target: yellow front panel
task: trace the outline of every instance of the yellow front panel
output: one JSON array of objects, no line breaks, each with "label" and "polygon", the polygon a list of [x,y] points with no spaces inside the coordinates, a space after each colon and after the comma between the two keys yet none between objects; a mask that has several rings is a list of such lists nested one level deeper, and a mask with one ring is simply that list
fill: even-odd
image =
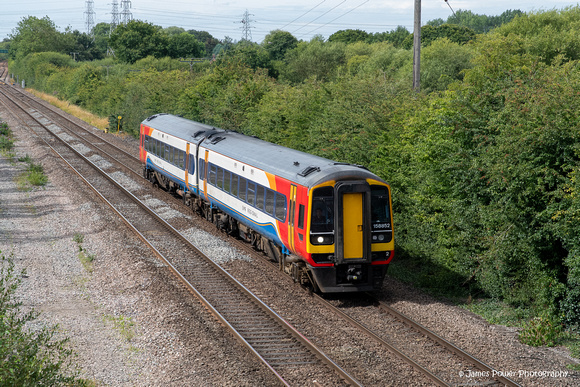
[{"label": "yellow front panel", "polygon": [[343,195],[343,218],[344,240],[344,259],[355,258],[363,258],[363,193],[349,193]]}]

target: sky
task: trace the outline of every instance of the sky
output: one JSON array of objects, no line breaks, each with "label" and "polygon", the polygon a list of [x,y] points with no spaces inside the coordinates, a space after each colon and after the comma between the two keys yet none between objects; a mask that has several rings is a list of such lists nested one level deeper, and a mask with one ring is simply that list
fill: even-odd
[{"label": "sky", "polygon": [[[280,29],[291,33],[300,40],[309,40],[317,34],[327,38],[337,31],[347,29],[358,29],[371,33],[391,31],[400,25],[412,32],[414,19],[414,0],[243,0],[215,0],[211,1],[179,0],[128,0],[133,19],[143,20],[164,27],[174,26],[208,32],[217,39],[228,37],[237,42],[247,36],[254,42],[261,43],[270,31]],[[31,16],[41,18],[48,16],[61,32],[67,27],[83,32],[87,31],[87,5],[92,1],[78,0],[0,0],[5,4],[0,5],[0,42],[8,37],[21,19]],[[500,0],[475,1],[465,0],[421,0],[421,24],[439,18],[445,20],[456,10],[469,10],[474,13],[492,16],[499,15],[509,9],[531,12],[577,6],[579,1],[549,0],[506,1]],[[94,22],[111,22],[114,0],[93,0]],[[243,23],[246,10],[249,22]],[[117,0],[120,11],[122,1]]]}]

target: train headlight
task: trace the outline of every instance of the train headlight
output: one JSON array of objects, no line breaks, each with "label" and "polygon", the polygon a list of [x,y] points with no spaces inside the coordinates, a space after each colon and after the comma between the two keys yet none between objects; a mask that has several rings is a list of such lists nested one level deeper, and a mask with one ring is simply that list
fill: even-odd
[{"label": "train headlight", "polygon": [[372,237],[371,236],[372,243],[387,243],[391,241],[392,239],[392,233],[390,232],[373,232]]},{"label": "train headlight", "polygon": [[316,245],[332,245],[334,242],[334,235],[331,233],[327,234],[311,234],[310,236],[310,240],[311,244]]}]

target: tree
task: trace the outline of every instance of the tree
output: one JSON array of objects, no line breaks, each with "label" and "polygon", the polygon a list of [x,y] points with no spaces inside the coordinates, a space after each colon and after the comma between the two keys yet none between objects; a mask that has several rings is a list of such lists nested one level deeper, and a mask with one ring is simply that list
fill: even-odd
[{"label": "tree", "polygon": [[370,34],[367,40],[369,43],[380,42],[386,41],[390,43],[395,47],[399,48],[403,47],[403,43],[407,37],[411,35],[411,34],[406,28],[402,26],[398,26],[395,30],[387,32],[372,34]]},{"label": "tree", "polygon": [[189,30],[187,32],[195,37],[197,41],[203,43],[205,46],[205,51],[206,55],[213,53],[215,47],[220,43],[218,39],[214,38],[212,35],[205,31]]},{"label": "tree", "polygon": [[204,49],[204,45],[198,41],[193,35],[184,32],[182,33],[169,36],[168,41],[167,53],[170,57],[174,58],[197,57],[201,57],[205,55]]},{"label": "tree", "polygon": [[163,32],[170,36],[177,35],[179,35],[185,32],[187,32],[183,28],[175,26],[171,26],[163,29]]},{"label": "tree", "polygon": [[367,32],[360,30],[346,29],[348,30],[342,30],[338,31],[331,35],[328,39],[329,42],[341,42],[347,44],[356,42],[360,41],[363,42],[367,40],[369,36]]},{"label": "tree", "polygon": [[451,24],[470,28],[477,33],[487,33],[492,29],[508,23],[516,17],[523,15],[523,12],[519,10],[508,10],[497,16],[490,16],[475,14],[471,10],[464,11],[466,10],[458,10],[445,21],[442,19],[435,19],[428,22],[427,25],[438,27],[444,24]]},{"label": "tree", "polygon": [[111,31],[110,24],[101,22],[95,25],[92,30],[95,46],[98,51],[103,53],[106,55],[109,45],[109,35]]},{"label": "tree", "polygon": [[103,59],[106,53],[106,47],[104,51],[100,49],[96,44],[96,40],[87,34],[79,32],[78,30],[74,30],[70,35],[70,39],[71,37],[73,42],[72,51],[76,54],[72,57],[77,61],[87,61]]},{"label": "tree", "polygon": [[325,42],[321,39],[317,37],[308,42],[301,42],[295,49],[288,51],[286,58],[287,65],[283,76],[292,82],[299,83],[311,77],[315,77],[319,80],[328,80],[334,78],[337,68],[346,64],[345,44],[340,42]]},{"label": "tree", "polygon": [[285,31],[279,30],[274,30],[269,33],[263,40],[262,44],[268,52],[271,60],[283,60],[285,55],[288,50],[295,48],[298,44],[298,40],[290,33]]},{"label": "tree", "polygon": [[[447,38],[451,41],[460,44],[465,44],[471,40],[475,39],[476,35],[474,31],[466,27],[448,24],[445,24],[438,27],[427,25],[421,27],[421,46],[427,46],[437,39],[442,38]],[[409,49],[412,48],[413,42],[413,36],[411,33],[405,40],[403,44],[405,48]]]},{"label": "tree", "polygon": [[129,63],[133,63],[150,55],[157,57],[165,56],[167,52],[168,40],[167,35],[161,33],[159,27],[147,22],[137,20],[133,20],[125,25],[119,25],[111,34],[109,42],[119,60]]},{"label": "tree", "polygon": [[55,25],[47,16],[41,19],[39,19],[33,16],[29,16],[21,20],[10,36],[11,42],[9,54],[11,58],[22,58],[31,53],[51,51],[57,52],[66,53],[67,49],[66,39],[64,35],[58,31]]}]

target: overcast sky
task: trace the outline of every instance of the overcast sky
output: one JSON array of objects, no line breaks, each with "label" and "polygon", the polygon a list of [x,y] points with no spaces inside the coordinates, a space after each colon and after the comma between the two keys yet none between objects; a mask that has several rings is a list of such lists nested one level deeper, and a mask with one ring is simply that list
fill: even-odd
[{"label": "overcast sky", "polygon": [[[248,25],[252,41],[261,43],[268,32],[277,29],[288,31],[301,40],[308,40],[318,33],[326,38],[338,30],[349,29],[360,29],[370,33],[390,31],[400,25],[412,32],[414,13],[414,0],[276,0],[269,2],[262,0],[247,0],[243,1],[229,0],[197,1],[193,0],[130,0],[133,19],[143,20],[163,27],[176,26],[208,32],[219,40],[229,36],[236,42],[243,37],[243,17],[246,9],[250,16]],[[1,0],[0,13],[0,41],[12,33],[18,22],[28,16],[42,17],[48,16],[62,32],[68,26],[86,33],[87,0]],[[545,0],[510,1],[490,0],[485,1],[451,0],[422,0],[422,23],[439,18],[445,20],[456,10],[469,10],[476,14],[499,15],[509,9],[518,9],[524,12],[557,9],[578,5],[578,1]],[[94,0],[95,23],[112,21],[113,0]],[[121,11],[121,0],[116,0]]]}]

